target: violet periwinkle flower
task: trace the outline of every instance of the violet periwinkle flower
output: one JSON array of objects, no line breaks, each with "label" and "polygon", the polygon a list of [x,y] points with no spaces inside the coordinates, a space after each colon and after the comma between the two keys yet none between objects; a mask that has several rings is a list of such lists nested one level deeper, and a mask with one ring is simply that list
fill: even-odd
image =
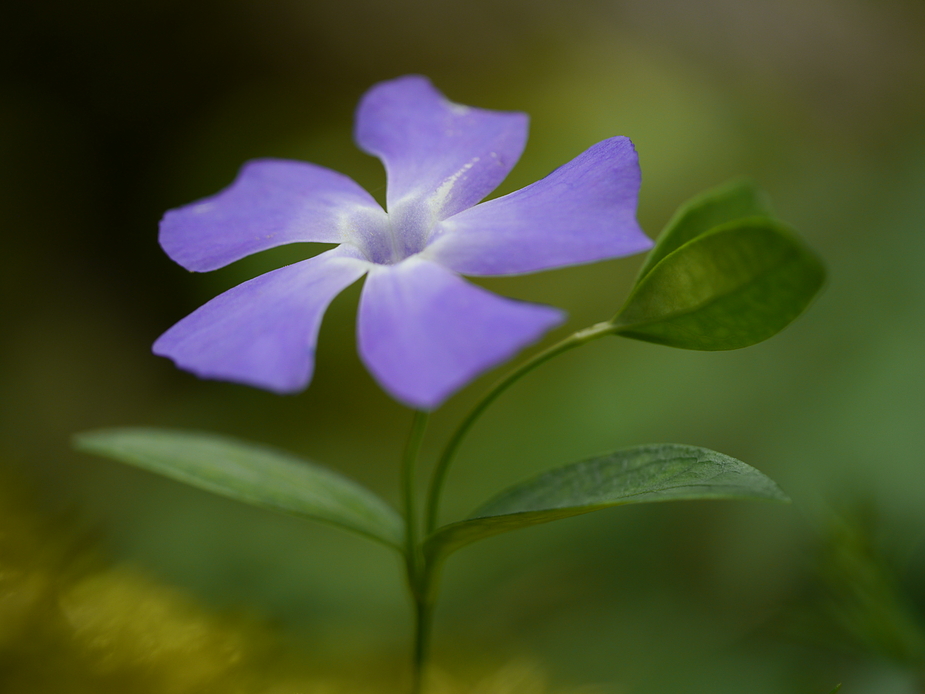
[{"label": "violet periwinkle flower", "polygon": [[561,310],[500,297],[459,277],[513,275],[634,254],[652,246],[634,219],[641,174],[633,144],[623,136],[602,141],[543,179],[512,194],[479,204],[508,174],[525,147],[528,123],[526,114],[478,109],[451,103],[422,76],[407,76],[374,85],[362,99],[356,115],[355,138],[361,149],[382,159],[387,173],[387,213],[361,186],[342,174],[309,163],[269,159],[247,162],[232,185],[213,196],[166,213],[160,227],[160,243],[169,256],[188,270],[212,271],[256,252],[292,242],[339,243],[334,249],[254,278],[223,293],[173,326],[156,341],[153,351],[201,377],[239,382],[280,393],[296,392],[308,386],[313,373],[315,347],[323,312],[338,293],[366,274],[358,312],[358,348],[362,360],[381,386],[399,401],[418,409],[433,409],[477,375],[509,358],[565,319]]}]

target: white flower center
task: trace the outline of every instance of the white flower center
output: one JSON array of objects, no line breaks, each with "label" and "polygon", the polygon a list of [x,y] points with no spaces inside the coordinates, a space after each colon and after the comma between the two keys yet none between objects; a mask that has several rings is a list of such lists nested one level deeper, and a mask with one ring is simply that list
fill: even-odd
[{"label": "white flower center", "polygon": [[348,242],[358,247],[371,262],[384,265],[392,265],[423,251],[440,231],[439,226],[444,208],[451,196],[455,185],[467,176],[470,169],[480,161],[480,157],[475,157],[448,177],[428,197],[412,194],[393,202],[388,213],[380,209],[362,208],[343,221],[342,225]]},{"label": "white flower center", "polygon": [[432,206],[418,198],[399,202],[389,214],[381,210],[364,209],[356,212],[342,222],[344,231],[345,241],[359,248],[368,260],[376,264],[393,265],[424,250],[433,238],[438,221]]}]

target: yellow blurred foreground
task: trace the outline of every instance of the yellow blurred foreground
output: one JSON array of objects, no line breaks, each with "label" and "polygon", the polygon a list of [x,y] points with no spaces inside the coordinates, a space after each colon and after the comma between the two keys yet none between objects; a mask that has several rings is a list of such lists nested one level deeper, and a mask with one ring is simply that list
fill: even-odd
[{"label": "yellow blurred foreground", "polygon": [[[221,693],[302,694],[379,693],[405,690],[399,676],[404,663],[382,665],[381,676],[368,666],[349,673],[309,672],[305,644],[293,645],[268,625],[253,617],[226,614],[204,608],[181,590],[162,584],[138,569],[108,565],[85,532],[75,531],[68,518],[47,519],[34,510],[22,488],[3,479],[0,485],[0,691],[10,694],[46,693],[67,694],[198,694]],[[530,663],[517,661],[465,684],[441,672],[431,673],[428,694],[541,694],[549,689],[541,673]]]}]

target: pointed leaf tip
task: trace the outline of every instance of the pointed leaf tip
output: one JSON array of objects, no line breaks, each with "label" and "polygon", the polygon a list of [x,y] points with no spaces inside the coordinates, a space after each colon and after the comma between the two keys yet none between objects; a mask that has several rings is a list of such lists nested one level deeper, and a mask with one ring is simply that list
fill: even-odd
[{"label": "pointed leaf tip", "polygon": [[708,449],[675,444],[658,444],[631,448],[557,468],[505,490],[477,510],[468,519],[439,528],[425,543],[425,553],[433,560],[438,560],[472,542],[515,529],[581,514],[616,505],[679,500],[716,499],[756,499],[788,503],[789,499],[772,480],[743,462]]},{"label": "pointed leaf tip", "polygon": [[402,519],[391,507],[370,491],[342,476],[304,459],[263,446],[209,433],[148,428],[124,428],[93,431],[77,435],[73,440],[76,449],[130,464],[223,496],[260,507],[331,524],[378,541],[402,551],[404,532]]}]

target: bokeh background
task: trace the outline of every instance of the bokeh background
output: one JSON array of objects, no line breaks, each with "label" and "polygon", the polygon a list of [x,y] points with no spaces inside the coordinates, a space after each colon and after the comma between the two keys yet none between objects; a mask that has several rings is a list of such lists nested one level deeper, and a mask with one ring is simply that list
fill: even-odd
[{"label": "bokeh background", "polygon": [[[624,507],[497,537],[450,560],[436,626],[436,663],[460,678],[525,659],[541,669],[553,689],[596,684],[606,692],[825,693],[842,681],[846,694],[922,692],[925,573],[925,6],[917,0],[469,0],[462,2],[415,0],[161,0],[17,1],[2,9],[0,52],[0,176],[2,331],[0,346],[0,562],[0,674],[12,691],[79,691],[81,660],[44,623],[62,619],[60,605],[42,604],[27,577],[61,587],[78,574],[98,576],[80,623],[143,622],[142,596],[168,590],[164,609],[216,619],[251,619],[284,643],[305,673],[367,672],[372,681],[400,683],[410,626],[397,557],[361,539],[262,512],[68,449],[73,432],[112,425],[161,425],[208,429],[285,447],[350,475],[393,501],[397,499],[397,460],[411,415],[379,391],[356,357],[353,337],[357,286],[335,300],[322,329],[315,383],[298,397],[278,397],[241,386],[198,380],[150,353],[150,344],[168,326],[217,293],[262,271],[316,252],[311,246],[275,250],[207,275],[189,275],[160,252],[155,233],[162,212],[227,186],[242,161],[263,155],[304,159],[342,171],[382,198],[385,181],[379,164],[351,144],[352,110],[363,91],[378,80],[412,72],[427,74],[455,102],[531,113],[531,137],[523,158],[498,194],[529,184],[607,136],[630,135],[639,149],[644,176],[639,217],[654,237],[683,199],[734,176],[749,175],[770,193],[776,209],[824,258],[831,274],[826,291],[798,322],[767,343],[734,353],[692,353],[618,339],[595,343],[546,365],[496,403],[465,445],[450,478],[444,519],[458,518],[503,486],[549,467],[622,446],[664,441],[703,445],[743,459],[775,479],[794,499],[792,507],[726,502]],[[481,282],[498,293],[566,308],[572,319],[551,340],[615,313],[640,262],[639,257],[529,276]],[[424,452],[429,463],[449,431],[500,370],[464,390],[437,414]],[[208,677],[155,691],[232,691]],[[139,628],[134,637],[163,652],[171,631]],[[244,690],[269,691],[280,671],[269,668]],[[112,691],[143,691],[143,679],[121,681]]]}]

